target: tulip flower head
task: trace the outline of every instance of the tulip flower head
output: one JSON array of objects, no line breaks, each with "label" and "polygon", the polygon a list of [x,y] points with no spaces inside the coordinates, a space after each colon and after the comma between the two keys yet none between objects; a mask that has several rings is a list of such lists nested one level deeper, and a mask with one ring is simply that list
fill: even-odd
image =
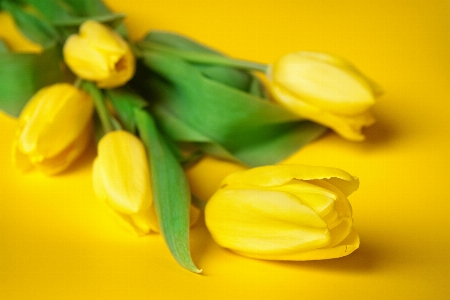
[{"label": "tulip flower head", "polygon": [[13,148],[13,158],[17,167],[25,171],[35,167],[47,174],[55,174],[64,170],[85,150],[92,137],[92,128],[91,119],[94,107],[91,96],[83,91],[69,84],[62,83],[42,88],[29,101],[22,111],[18,121],[18,127]]},{"label": "tulip flower head", "polygon": [[139,235],[145,234],[151,231],[159,231],[159,227],[153,205],[153,197],[151,191],[151,180],[145,148],[141,141],[134,135],[123,130],[108,132],[100,141],[98,145],[98,157],[94,160],[93,171],[93,175],[94,189],[97,197],[105,201],[121,223],[134,232]]},{"label": "tulip flower head", "polygon": [[272,66],[269,76],[271,81],[270,86],[275,101],[283,105],[298,115],[333,129],[337,133],[348,140],[359,141],[363,140],[364,136],[361,132],[362,128],[373,124],[374,119],[368,110],[375,103],[375,99],[382,91],[348,62],[335,56],[322,53],[305,52],[286,54]]},{"label": "tulip flower head", "polygon": [[312,260],[342,257],[351,253],[359,247],[359,236],[353,229],[352,212],[347,196],[358,188],[358,179],[339,169],[298,165],[276,165],[255,168],[229,175],[223,182],[222,186],[211,198],[206,205],[205,214],[206,224],[214,240],[220,245],[242,255],[255,258],[274,260]]},{"label": "tulip flower head", "polygon": [[108,27],[96,21],[90,20],[85,22],[81,25],[79,34],[71,35],[67,40],[63,49],[64,60],[71,70],[78,76],[83,79],[96,82],[98,87],[103,88],[112,88],[122,86],[133,77],[135,70],[135,58],[130,47],[124,39],[117,33]]}]

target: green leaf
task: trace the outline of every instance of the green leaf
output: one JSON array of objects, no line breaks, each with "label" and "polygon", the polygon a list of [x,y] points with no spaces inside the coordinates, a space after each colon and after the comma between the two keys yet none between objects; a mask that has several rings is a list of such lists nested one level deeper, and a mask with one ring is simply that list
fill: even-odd
[{"label": "green leaf", "polygon": [[23,0],[36,9],[48,20],[53,24],[61,26],[65,25],[76,26],[89,19],[94,19],[103,22],[110,22],[119,19],[123,19],[125,15],[123,14],[117,14],[112,12],[100,1],[86,1],[48,0],[44,1],[40,0]]},{"label": "green leaf", "polygon": [[117,22],[121,21],[125,18],[125,14],[117,13],[110,13],[112,14],[103,15],[99,15],[83,17],[73,17],[69,19],[60,20],[56,22],[55,23],[56,26],[68,26],[77,27],[81,25],[83,23],[88,20],[95,20],[102,23],[111,23],[112,27],[116,26]]},{"label": "green leaf", "polygon": [[[231,67],[208,64],[195,64],[191,64],[198,69],[204,76],[213,80],[232,87],[266,99],[268,98],[268,96],[264,86],[256,76],[250,72],[243,70]],[[163,31],[150,31],[144,39],[144,43],[152,43],[164,46],[169,48],[191,52],[226,57],[226,55],[207,46],[188,38],[174,33]]]},{"label": "green leaf", "polygon": [[66,3],[72,7],[75,11],[77,15],[86,16],[90,16],[107,15],[111,13],[111,12],[105,4],[100,0],[62,0]]},{"label": "green leaf", "polygon": [[206,77],[196,68],[190,64],[174,56],[166,55],[156,52],[145,52],[143,57],[144,63],[150,71],[139,68],[139,72],[135,77],[134,83],[137,88],[141,88],[143,94],[149,101],[150,107],[161,129],[165,135],[175,140],[185,142],[194,142],[201,149],[212,155],[224,158],[233,156],[238,160],[250,166],[255,166],[276,163],[297,151],[301,147],[324,133],[326,129],[319,125],[299,118],[278,105]]},{"label": "green leaf", "polygon": [[4,43],[2,39],[0,39],[0,54],[4,53],[8,53],[9,51],[9,50],[8,46]]},{"label": "green leaf", "polygon": [[45,48],[49,47],[55,43],[56,41],[60,40],[59,34],[55,28],[36,11],[30,9],[26,9],[24,6],[12,1],[3,1],[2,4],[2,8],[9,12],[13,17],[20,31],[31,40],[41,45]]},{"label": "green leaf", "polygon": [[22,109],[29,99],[34,95],[36,91],[45,86],[61,81],[63,77],[60,67],[60,50],[55,44],[53,46],[45,50],[40,54],[32,54],[8,52],[0,54],[0,109],[6,113],[14,117],[18,117]]},{"label": "green leaf", "polygon": [[62,22],[62,21],[76,17],[76,12],[73,7],[64,1],[60,0],[48,0],[44,1],[40,0],[22,0],[36,9],[48,20],[52,23]]},{"label": "green leaf", "polygon": [[134,108],[144,108],[147,104],[142,98],[128,90],[124,88],[119,88],[121,89],[106,90],[106,94],[114,107],[116,112],[123,127],[128,131],[134,133],[136,132],[136,124],[134,112]]},{"label": "green leaf", "polygon": [[189,247],[189,220],[190,192],[188,182],[181,166],[166,144],[157,130],[155,123],[151,115],[142,109],[136,108],[135,113],[138,130],[141,138],[147,149],[148,153],[155,207],[158,217],[162,235],[163,235],[167,245],[176,261],[183,267],[191,272],[198,273],[202,272],[195,265],[192,260]]}]

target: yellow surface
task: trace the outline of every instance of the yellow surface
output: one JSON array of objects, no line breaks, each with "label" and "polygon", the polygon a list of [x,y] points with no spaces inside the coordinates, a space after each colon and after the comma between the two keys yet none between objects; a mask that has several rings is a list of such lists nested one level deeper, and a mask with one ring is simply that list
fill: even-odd
[{"label": "yellow surface", "polygon": [[[449,145],[450,111],[450,4],[448,0],[361,1],[353,0],[234,0],[212,1],[203,0],[127,1],[108,0],[111,9],[128,14],[127,24],[134,39],[138,38],[151,28],[176,31],[195,38],[234,56],[269,63],[285,53],[300,50],[317,50],[338,54],[352,61],[380,84],[386,92],[373,109],[378,122],[366,131],[367,141],[363,143],[348,142],[331,133],[301,150],[287,161],[337,167],[359,177],[361,188],[349,198],[353,205],[355,225],[361,237],[361,248],[350,256],[336,260],[309,262],[269,262],[244,258],[217,247],[203,225],[196,226],[192,231],[193,260],[204,270],[203,275],[195,275],[181,269],[170,256],[160,236],[133,237],[120,230],[94,195],[91,186],[91,167],[94,151],[87,153],[78,164],[60,176],[50,178],[38,173],[21,175],[11,166],[10,151],[16,121],[0,115],[1,138],[0,143],[0,299],[398,299],[446,299],[450,294],[450,220],[450,149]],[[189,172],[195,189],[203,197],[210,195],[224,175],[237,168],[231,165],[207,160]]]}]

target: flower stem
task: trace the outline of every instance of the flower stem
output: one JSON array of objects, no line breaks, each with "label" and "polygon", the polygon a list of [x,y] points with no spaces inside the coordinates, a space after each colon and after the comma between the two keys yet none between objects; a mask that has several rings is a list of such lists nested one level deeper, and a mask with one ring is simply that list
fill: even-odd
[{"label": "flower stem", "polygon": [[94,104],[103,128],[106,133],[114,130],[112,122],[101,91],[96,87],[94,83],[86,81],[82,81],[80,85],[92,96]]},{"label": "flower stem", "polygon": [[269,67],[265,64],[232,58],[216,54],[202,53],[191,51],[187,51],[163,46],[159,44],[144,41],[138,44],[143,50],[158,51],[162,52],[182,58],[190,62],[202,64],[212,64],[233,67],[243,69],[256,71],[260,71],[266,73]]}]

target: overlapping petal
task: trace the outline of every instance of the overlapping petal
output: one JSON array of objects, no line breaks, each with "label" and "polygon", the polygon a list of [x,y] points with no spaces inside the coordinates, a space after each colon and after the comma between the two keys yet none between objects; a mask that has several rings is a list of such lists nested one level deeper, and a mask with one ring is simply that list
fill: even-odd
[{"label": "overlapping petal", "polygon": [[348,62],[338,57],[323,53],[307,52],[286,54],[274,64],[270,71],[270,86],[275,100],[293,112],[304,118],[306,118],[331,128],[346,139],[357,141],[363,140],[364,136],[361,132],[362,128],[373,124],[375,120],[369,111],[375,102],[375,98],[381,94],[381,89]]},{"label": "overlapping petal", "polygon": [[224,180],[222,186],[210,199],[205,210],[206,224],[214,240],[220,245],[243,255],[256,258],[276,260],[307,260],[339,257],[349,254],[359,247],[359,239],[353,229],[352,212],[347,196],[358,188],[358,179],[345,172],[332,168],[297,165],[276,165],[256,168],[232,174]]},{"label": "overlapping petal", "polygon": [[55,174],[65,169],[85,150],[92,137],[92,128],[91,119],[93,111],[93,103],[90,95],[69,84],[61,83],[46,87],[38,91],[25,107],[20,115],[13,150],[13,157],[17,166],[24,171],[36,167],[48,174]]},{"label": "overlapping petal", "polygon": [[67,64],[76,75],[84,79],[96,82],[99,88],[112,88],[124,85],[127,82],[133,77],[135,70],[135,58],[130,47],[127,43],[121,36],[111,29],[93,20],[88,20],[80,26],[80,33],[72,35],[67,39],[63,49],[64,59]]}]

